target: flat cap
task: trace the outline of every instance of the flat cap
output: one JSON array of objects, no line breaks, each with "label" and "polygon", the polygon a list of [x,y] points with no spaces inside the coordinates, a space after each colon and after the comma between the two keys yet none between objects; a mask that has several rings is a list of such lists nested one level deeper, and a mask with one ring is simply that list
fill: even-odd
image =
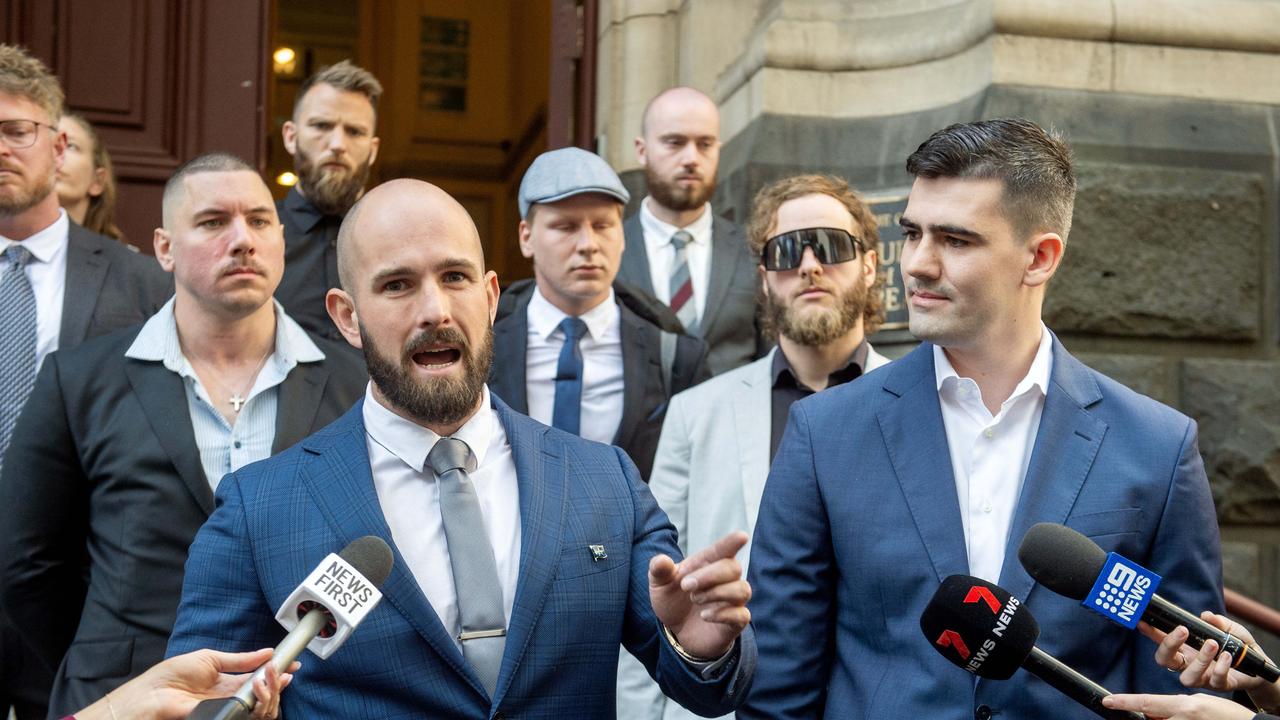
[{"label": "flat cap", "polygon": [[518,201],[521,218],[527,217],[530,206],[534,204],[555,202],[584,193],[600,193],[614,198],[624,204],[628,202],[630,196],[616,173],[602,157],[577,147],[567,147],[542,153],[532,163],[523,178],[519,190]]}]

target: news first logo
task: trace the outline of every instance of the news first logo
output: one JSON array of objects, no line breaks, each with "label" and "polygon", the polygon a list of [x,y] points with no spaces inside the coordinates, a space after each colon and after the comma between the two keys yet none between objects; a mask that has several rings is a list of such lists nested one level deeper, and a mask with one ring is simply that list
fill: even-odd
[{"label": "news first logo", "polygon": [[281,605],[275,619],[287,630],[293,630],[309,609],[319,604],[332,615],[327,627],[306,646],[320,658],[327,659],[382,599],[382,594],[374,585],[337,554],[331,553]]},{"label": "news first logo", "polygon": [[1097,580],[1082,604],[1097,613],[1132,630],[1136,627],[1161,580],[1160,576],[1141,566],[1115,553],[1110,553]]}]

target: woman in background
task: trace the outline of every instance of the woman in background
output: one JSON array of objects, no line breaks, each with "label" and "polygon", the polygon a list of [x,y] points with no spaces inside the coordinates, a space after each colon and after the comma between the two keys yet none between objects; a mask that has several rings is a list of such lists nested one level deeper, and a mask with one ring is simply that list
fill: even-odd
[{"label": "woman in background", "polygon": [[62,167],[58,170],[56,187],[61,205],[67,212],[71,220],[94,232],[123,241],[122,233],[115,222],[116,184],[109,155],[92,127],[84,118],[74,114],[64,114],[59,123],[59,129],[67,134],[68,142]]}]

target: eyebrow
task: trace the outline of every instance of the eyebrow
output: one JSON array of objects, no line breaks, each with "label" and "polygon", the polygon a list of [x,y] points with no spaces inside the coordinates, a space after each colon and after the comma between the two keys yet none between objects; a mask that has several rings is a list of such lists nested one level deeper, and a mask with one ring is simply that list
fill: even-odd
[{"label": "eyebrow", "polygon": [[[928,226],[928,230],[935,234],[943,234],[960,236],[972,238],[983,238],[984,236],[980,233],[963,226],[943,223],[945,224],[932,224]],[[920,230],[920,225],[907,217],[903,216],[899,220],[900,227],[916,230]]]},{"label": "eyebrow", "polygon": [[[198,210],[193,213],[193,217],[199,217],[211,215],[232,215],[237,213],[230,210],[218,207],[207,207]],[[262,205],[245,210],[244,214],[249,215],[253,215],[272,212],[272,206]]]},{"label": "eyebrow", "polygon": [[[435,264],[434,269],[437,272],[453,269],[464,269],[478,273],[479,269],[472,260],[464,257],[453,257],[443,259]],[[416,270],[404,265],[387,268],[376,272],[371,279],[371,284],[376,285],[384,280],[395,277],[414,274]]]}]

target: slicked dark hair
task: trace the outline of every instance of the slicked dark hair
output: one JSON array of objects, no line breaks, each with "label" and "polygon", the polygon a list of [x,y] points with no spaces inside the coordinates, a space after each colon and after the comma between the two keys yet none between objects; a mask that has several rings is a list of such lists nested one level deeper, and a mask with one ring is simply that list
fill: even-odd
[{"label": "slicked dark hair", "polygon": [[1041,232],[1056,232],[1065,242],[1070,230],[1076,186],[1071,149],[1059,132],[1051,128],[1047,130],[1025,118],[1003,118],[952,125],[933,134],[907,158],[906,169],[912,176],[931,179],[939,177],[997,179],[1003,182],[1003,199],[1007,217],[1019,237]]},{"label": "slicked dark hair", "polygon": [[291,118],[297,121],[299,108],[308,92],[317,85],[326,84],[345,92],[354,92],[364,95],[369,101],[376,115],[378,102],[384,89],[373,74],[345,59],[335,64],[324,67],[304,80],[297,92]]}]

